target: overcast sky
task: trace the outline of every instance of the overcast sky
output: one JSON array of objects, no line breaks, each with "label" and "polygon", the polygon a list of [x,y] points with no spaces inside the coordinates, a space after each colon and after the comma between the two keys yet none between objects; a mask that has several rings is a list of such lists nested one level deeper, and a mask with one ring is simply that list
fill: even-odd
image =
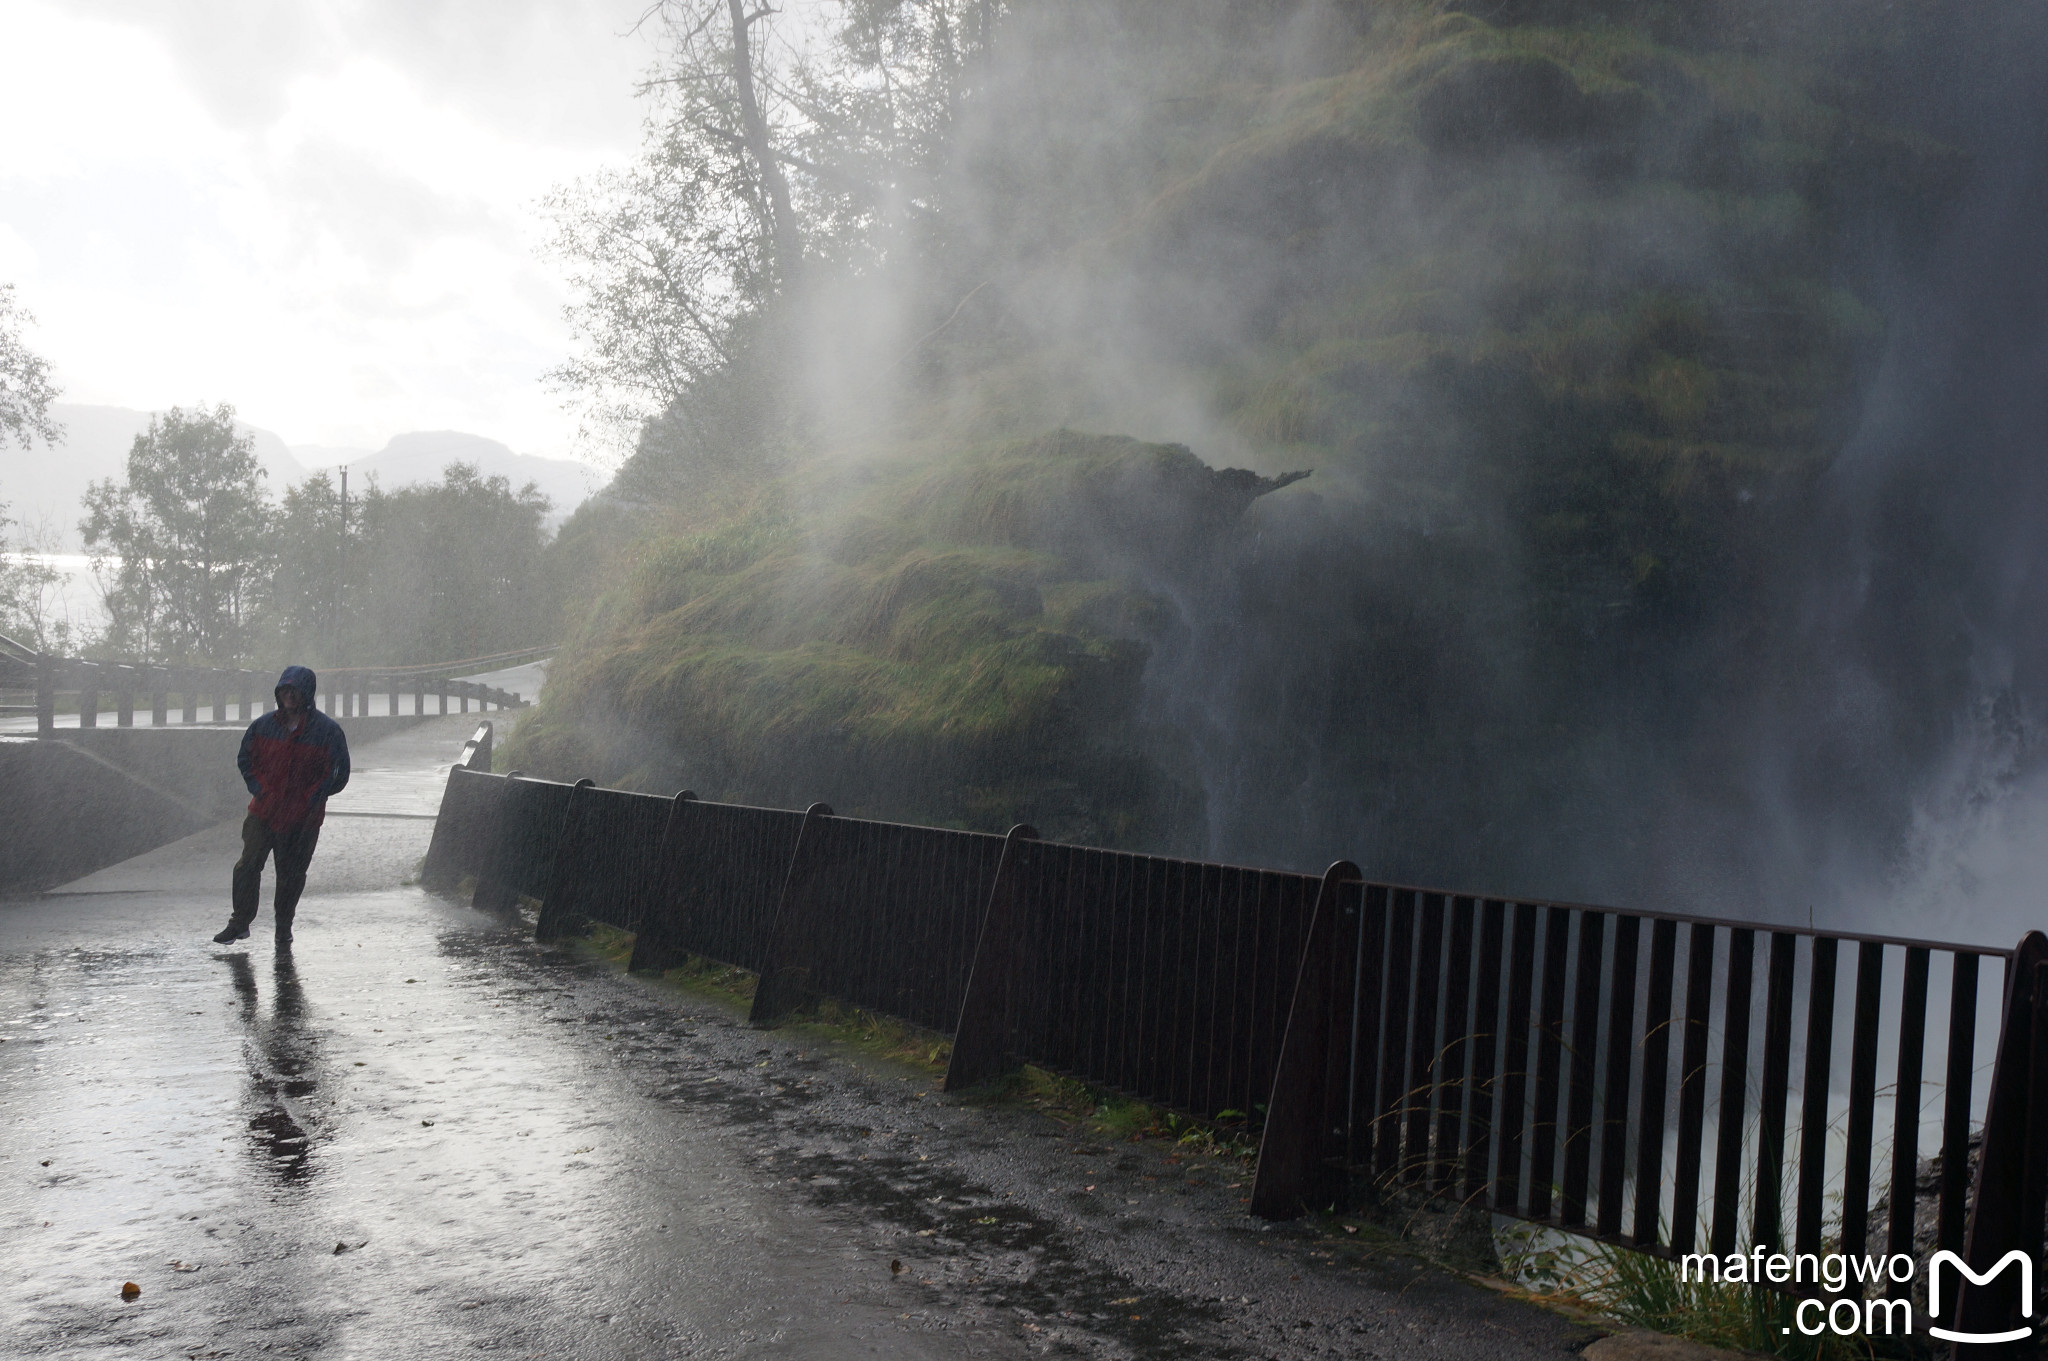
[{"label": "overcast sky", "polygon": [[643,0],[0,0],[0,278],[39,319],[27,339],[52,362],[67,401],[149,408],[224,400],[289,443],[377,448],[397,432],[447,428],[491,436],[524,453],[575,456],[576,422],[539,378],[567,349],[558,269],[535,251],[547,230],[535,202],[554,185],[632,156],[641,114],[631,87],[654,53],[631,29]]}]

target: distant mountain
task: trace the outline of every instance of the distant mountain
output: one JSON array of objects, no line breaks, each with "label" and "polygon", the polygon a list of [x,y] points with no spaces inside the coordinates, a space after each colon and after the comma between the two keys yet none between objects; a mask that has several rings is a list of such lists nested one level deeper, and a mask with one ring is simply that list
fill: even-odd
[{"label": "distant mountain", "polygon": [[[90,482],[105,478],[124,479],[127,455],[136,436],[145,430],[152,412],[117,407],[57,403],[49,413],[64,429],[64,439],[54,447],[38,446],[27,453],[11,445],[0,451],[0,503],[7,504],[9,516],[32,531],[45,522],[58,537],[60,550],[75,551],[82,546],[76,526],[83,513],[80,502]],[[267,489],[275,496],[304,475],[304,470],[278,435],[239,423],[237,430],[253,438],[255,455],[268,474]]]},{"label": "distant mountain", "polygon": [[308,471],[330,470],[340,463],[347,463],[353,488],[372,475],[387,492],[410,484],[440,482],[447,465],[457,462],[475,463],[486,476],[503,475],[516,489],[532,481],[553,504],[546,523],[556,527],[603,484],[599,472],[580,462],[514,453],[506,444],[484,437],[452,430],[399,434],[377,453],[323,446],[295,446],[292,452]]}]

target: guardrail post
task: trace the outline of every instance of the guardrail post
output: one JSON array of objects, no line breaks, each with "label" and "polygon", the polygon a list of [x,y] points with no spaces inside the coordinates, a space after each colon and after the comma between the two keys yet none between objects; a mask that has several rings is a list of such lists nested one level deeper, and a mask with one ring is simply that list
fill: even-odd
[{"label": "guardrail post", "polygon": [[750,1010],[749,1023],[765,1024],[796,1008],[808,997],[810,969],[806,947],[816,911],[822,875],[821,820],[833,816],[830,806],[819,801],[807,808],[768,934],[762,969]]},{"label": "guardrail post", "polygon": [[214,670],[208,674],[213,692],[212,723],[221,724],[228,722],[229,692],[229,674],[223,670]]},{"label": "guardrail post", "polygon": [[589,793],[594,787],[594,779],[582,778],[572,786],[556,836],[554,853],[535,928],[534,940],[553,941],[566,933],[577,913],[573,910],[578,882],[586,870],[582,862],[587,839],[582,834],[582,824],[592,800]]},{"label": "guardrail post", "polygon": [[175,681],[180,694],[182,706],[182,722],[189,725],[197,723],[198,696],[197,692],[198,680],[196,674],[187,671],[177,673]]},{"label": "guardrail post", "polygon": [[[2048,1151],[2039,1140],[2044,1118],[2034,1107],[2048,1087],[2048,1056],[2035,1048],[2037,991],[2048,974],[2048,937],[2037,931],[2022,937],[2007,967],[2001,1030],[1987,1102],[1964,1256],[1973,1270],[1985,1274],[2016,1248],[2038,1257],[2044,1209],[2040,1197]],[[2033,1300],[2023,1298],[2017,1273],[2002,1271],[1981,1287],[1956,1278],[1958,1292],[1952,1315],[1956,1331],[1984,1334],[2030,1331]],[[1994,1344],[1956,1344],[1955,1355],[1973,1358],[2032,1355],[2028,1342]]]},{"label": "guardrail post", "polygon": [[239,689],[237,715],[239,721],[246,724],[254,719],[251,712],[253,689],[252,674],[245,670],[238,673]]},{"label": "guardrail post", "polygon": [[523,772],[515,770],[507,774],[495,800],[482,836],[483,849],[476,876],[476,883],[471,905],[475,909],[497,913],[510,912],[516,904],[518,894],[516,885],[507,880],[502,871],[507,857],[507,842],[510,836],[510,811],[508,805]]},{"label": "guardrail post", "polygon": [[169,721],[168,692],[165,675],[160,672],[153,672],[151,676],[151,721],[153,726],[160,727],[167,726]]},{"label": "guardrail post", "polygon": [[97,727],[100,693],[100,667],[96,664],[85,662],[82,666],[81,687],[79,693],[79,725],[81,729]]},{"label": "guardrail post", "polygon": [[401,697],[402,681],[399,676],[394,675],[387,678],[388,684],[388,715],[395,718],[401,714]]},{"label": "guardrail post", "polygon": [[55,663],[49,656],[38,654],[36,668],[36,711],[38,737],[50,737],[54,731],[54,716],[56,681]]},{"label": "guardrail post", "polygon": [[492,726],[487,722],[478,726],[450,771],[436,819],[430,844],[421,872],[421,883],[431,889],[450,883],[459,876],[450,872],[448,860],[462,858],[465,849],[457,843],[476,837],[474,810],[457,805],[454,796],[457,772],[488,773],[492,757]]},{"label": "guardrail post", "polygon": [[698,800],[694,791],[686,789],[674,795],[664,826],[647,892],[641,906],[640,923],[627,971],[660,973],[684,963],[689,953],[683,944],[685,923],[677,919],[680,912],[676,842],[684,835],[688,805]]},{"label": "guardrail post", "polygon": [[117,726],[125,728],[134,726],[136,675],[135,668],[125,665],[116,666]]},{"label": "guardrail post", "polygon": [[1360,926],[1361,895],[1343,891],[1364,878],[1353,862],[1337,861],[1323,875],[1301,959],[1262,1134],[1251,1202],[1252,1214],[1269,1219],[1291,1218],[1342,1193],[1347,1174],[1341,1164],[1348,1131],[1345,1126],[1350,1050],[1351,999],[1357,985],[1357,939]]},{"label": "guardrail post", "polygon": [[1012,985],[1015,978],[1021,915],[1016,899],[1018,881],[1038,832],[1026,824],[1016,824],[1007,834],[987,901],[963,999],[943,1090],[958,1091],[988,1080],[1016,1065],[1009,1041]]},{"label": "guardrail post", "polygon": [[425,682],[423,678],[415,677],[414,698],[414,716],[425,716]]}]

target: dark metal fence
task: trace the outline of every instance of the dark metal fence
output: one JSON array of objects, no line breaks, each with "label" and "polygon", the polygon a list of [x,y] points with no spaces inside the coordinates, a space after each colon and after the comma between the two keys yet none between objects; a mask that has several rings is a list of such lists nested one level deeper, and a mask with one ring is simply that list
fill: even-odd
[{"label": "dark metal fence", "polygon": [[[1317,877],[1042,842],[1023,826],[1006,837],[716,803],[484,775],[461,765],[451,774],[428,868],[429,883],[476,874],[479,906],[541,897],[543,937],[584,916],[637,932],[633,967],[665,968],[694,953],[759,971],[754,1019],[767,1021],[814,995],[831,996],[955,1036],[948,1087],[974,1084],[1024,1060],[1202,1117],[1265,1116],[1253,1210],[1272,1218],[1360,1198],[1421,1197],[1507,1215],[1663,1256],[1770,1249],[1817,1254],[1958,1252],[1981,1272],[2016,1247],[2039,1256],[2048,1204],[2048,938],[2031,932],[2014,951],[1369,884],[1348,861]],[[2016,1279],[1962,1290],[1962,1327],[2024,1322]]]}]

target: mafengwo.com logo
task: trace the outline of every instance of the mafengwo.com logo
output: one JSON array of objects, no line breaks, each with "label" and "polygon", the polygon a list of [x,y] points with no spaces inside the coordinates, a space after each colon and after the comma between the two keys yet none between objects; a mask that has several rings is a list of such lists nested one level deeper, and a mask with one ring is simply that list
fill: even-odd
[{"label": "mafengwo.com logo", "polygon": [[[1866,1298],[1802,1299],[1793,1311],[1798,1331],[1810,1337],[1829,1331],[1839,1336],[1909,1335],[1914,1331],[1914,1311],[1910,1298],[1876,1298],[1896,1286],[1908,1286],[1918,1273],[1918,1263],[1909,1255],[1788,1254],[1757,1245],[1747,1254],[1685,1254],[1680,1261],[1680,1279],[1685,1283],[1814,1285],[1837,1297],[1853,1283]],[[1980,1275],[1952,1250],[1936,1251],[1927,1264],[1927,1314],[1932,1320],[1945,1318],[1944,1302],[1951,1304],[1963,1282],[1986,1288],[2010,1268],[2018,1271],[2020,1316],[2034,1318],[2034,1265],[2028,1254],[2015,1248]],[[1986,1344],[2024,1340],[2034,1334],[2032,1325],[1998,1332],[1971,1332],[1930,1324],[1928,1335],[1947,1342]]]}]

